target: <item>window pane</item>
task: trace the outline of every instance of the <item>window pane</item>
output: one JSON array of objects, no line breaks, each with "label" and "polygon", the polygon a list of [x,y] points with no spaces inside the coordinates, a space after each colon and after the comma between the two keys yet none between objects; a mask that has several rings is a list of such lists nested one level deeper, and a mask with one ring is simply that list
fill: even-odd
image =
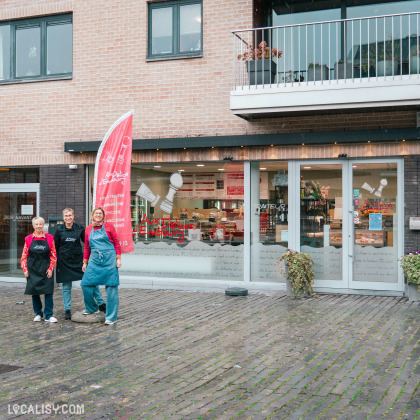
[{"label": "window pane", "polygon": [[285,283],[285,272],[278,263],[278,257],[284,253],[288,247],[289,232],[288,225],[288,162],[251,162],[251,232],[252,237],[251,248],[251,280],[255,282],[264,282]]},{"label": "window pane", "polygon": [[49,25],[47,27],[47,75],[55,74],[72,73],[72,24],[70,23],[63,24]]},{"label": "window pane", "polygon": [[152,10],[152,54],[165,54],[173,52],[173,40],[172,33],[173,29],[172,20],[172,14],[173,12],[171,7],[166,8],[160,8]]},{"label": "window pane", "polygon": [[9,24],[4,26],[0,26],[0,80],[6,80],[10,78],[10,28]]},{"label": "window pane", "polygon": [[16,33],[16,76],[21,77],[40,76],[40,57],[41,53],[40,48],[40,27],[32,27],[30,28],[17,28]]},{"label": "window pane", "polygon": [[135,276],[223,280],[243,281],[244,225],[244,176],[243,163],[214,163],[206,162],[198,166],[194,164],[161,164],[154,167],[146,166],[131,166],[131,210],[134,245],[134,253],[124,254],[121,274]]},{"label": "window pane", "polygon": [[342,245],[343,241],[342,228],[343,217],[342,198],[342,164],[323,165],[301,164],[301,194],[300,205],[301,209],[300,220],[300,237],[301,251],[310,254],[315,262],[314,271],[316,280],[342,280]]},{"label": "window pane", "polygon": [[201,51],[201,4],[195,4],[193,5],[186,5],[180,7],[180,52],[195,51]]}]

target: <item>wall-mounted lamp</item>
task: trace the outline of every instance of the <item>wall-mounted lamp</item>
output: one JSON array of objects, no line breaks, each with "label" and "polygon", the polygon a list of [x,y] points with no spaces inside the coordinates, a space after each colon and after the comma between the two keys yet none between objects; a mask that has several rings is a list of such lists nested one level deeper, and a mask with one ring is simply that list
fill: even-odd
[{"label": "wall-mounted lamp", "polygon": [[223,160],[233,161],[233,157],[225,157]]},{"label": "wall-mounted lamp", "polygon": [[347,154],[340,154],[339,153],[338,158],[347,158]]},{"label": "wall-mounted lamp", "polygon": [[69,167],[70,168],[68,169],[75,170],[79,167],[78,166],[77,164],[70,164]]}]

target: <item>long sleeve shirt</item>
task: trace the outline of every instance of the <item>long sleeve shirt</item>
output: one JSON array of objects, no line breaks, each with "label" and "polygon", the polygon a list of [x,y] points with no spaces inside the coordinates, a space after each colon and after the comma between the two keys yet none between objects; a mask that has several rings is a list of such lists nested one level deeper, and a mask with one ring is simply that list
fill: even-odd
[{"label": "long sleeve shirt", "polygon": [[[115,228],[111,223],[105,222],[104,224],[107,235],[109,239],[114,246],[116,253],[117,259],[121,258],[121,248],[117,236]],[[86,227],[85,234],[85,242],[83,259],[83,263],[87,263],[89,259],[91,252],[91,248],[89,243],[89,239],[92,229],[97,230],[101,229],[101,226],[97,227],[92,227],[94,226],[90,225]]]},{"label": "long sleeve shirt", "polygon": [[48,243],[50,250],[50,264],[48,269],[52,271],[56,263],[57,259],[57,255],[55,246],[53,236],[49,234],[42,233],[42,235],[38,237],[35,232],[33,234],[25,237],[25,243],[22,254],[21,261],[21,267],[24,272],[28,272],[27,261],[29,254],[29,249],[31,245],[33,240],[37,240],[46,239]]}]

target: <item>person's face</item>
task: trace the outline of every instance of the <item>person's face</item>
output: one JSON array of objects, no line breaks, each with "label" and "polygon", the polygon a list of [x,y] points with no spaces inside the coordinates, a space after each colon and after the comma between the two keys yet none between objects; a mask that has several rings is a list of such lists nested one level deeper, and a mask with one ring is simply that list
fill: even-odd
[{"label": "person's face", "polygon": [[100,210],[96,210],[93,215],[93,221],[96,222],[101,222],[103,220],[104,216],[102,211]]},{"label": "person's face", "polygon": [[74,220],[74,216],[72,212],[70,211],[66,211],[63,216],[66,226],[70,226],[72,225]]},{"label": "person's face", "polygon": [[38,221],[35,222],[34,225],[35,232],[38,234],[41,234],[43,231],[44,224],[43,222],[38,220]]}]

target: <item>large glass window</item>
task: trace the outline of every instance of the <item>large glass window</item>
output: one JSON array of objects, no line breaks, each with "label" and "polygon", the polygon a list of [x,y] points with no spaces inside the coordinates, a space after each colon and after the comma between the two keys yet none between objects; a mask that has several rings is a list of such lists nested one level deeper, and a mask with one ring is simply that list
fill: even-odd
[{"label": "large glass window", "polygon": [[4,81],[17,79],[47,77],[61,75],[71,75],[72,71],[72,15],[52,16],[33,19],[20,20],[0,24],[0,81]]},{"label": "large glass window", "polygon": [[[263,19],[265,26],[282,26],[282,28],[263,31],[257,34],[257,39],[249,42],[264,41],[283,52],[281,59],[275,61],[277,72],[277,83],[283,83],[337,79],[417,73],[417,69],[409,69],[411,60],[418,46],[418,15],[399,16],[394,18],[364,19],[359,18],[415,12],[420,10],[420,0],[397,1],[377,0],[345,0],[323,1],[295,0],[288,1],[276,0],[267,0],[263,2],[265,10]],[[356,19],[343,23],[337,21],[341,19]]]},{"label": "large glass window", "polygon": [[199,55],[202,51],[202,1],[175,1],[149,4],[149,57],[159,57],[179,55]]},{"label": "large glass window", "polygon": [[[182,278],[243,281],[244,223],[244,172],[242,163],[165,164],[131,166],[131,209],[134,252],[123,255],[123,266],[120,272],[124,275],[136,275],[150,277]],[[91,170],[91,186],[93,180]]]}]

